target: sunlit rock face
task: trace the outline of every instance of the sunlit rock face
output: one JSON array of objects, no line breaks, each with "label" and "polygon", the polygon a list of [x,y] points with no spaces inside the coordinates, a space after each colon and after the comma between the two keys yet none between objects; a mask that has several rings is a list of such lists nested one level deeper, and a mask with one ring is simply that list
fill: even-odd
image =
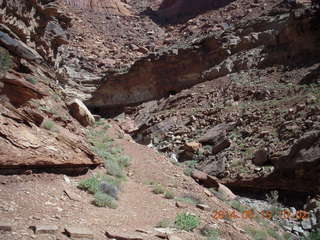
[{"label": "sunlit rock face", "polygon": [[126,4],[122,2],[119,0],[64,0],[65,3],[69,5],[77,8],[86,9],[92,10],[98,12],[104,12],[108,14],[109,15],[122,15],[127,16],[131,15],[131,13],[129,9],[130,7]]}]

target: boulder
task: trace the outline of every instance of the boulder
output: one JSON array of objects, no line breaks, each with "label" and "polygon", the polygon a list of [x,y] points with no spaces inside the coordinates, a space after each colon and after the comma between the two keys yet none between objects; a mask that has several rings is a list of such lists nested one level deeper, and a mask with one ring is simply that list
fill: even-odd
[{"label": "boulder", "polygon": [[288,155],[279,158],[272,161],[279,172],[290,175],[291,177],[293,173],[295,178],[314,179],[319,183],[318,175],[320,170],[320,131],[313,131],[307,133],[296,142],[292,147]]},{"label": "boulder", "polygon": [[262,166],[267,162],[269,157],[268,158],[268,153],[266,149],[261,149],[257,151],[256,151],[254,155],[253,162],[256,166]]},{"label": "boulder", "polygon": [[88,126],[92,126],[95,122],[95,119],[91,113],[81,100],[77,99],[74,99],[73,101],[69,103],[69,110],[71,115],[80,122],[80,124],[84,126],[84,127]]},{"label": "boulder", "polygon": [[0,31],[0,43],[12,52],[22,58],[29,60],[41,60],[42,58],[35,50],[29,47],[23,42],[19,40],[15,39],[14,39],[11,37],[6,33]]},{"label": "boulder", "polygon": [[216,154],[220,152],[224,149],[229,147],[231,143],[229,139],[226,137],[226,133],[227,131],[230,127],[230,125],[226,124],[220,124],[210,129],[202,136],[197,140],[201,143],[211,144],[213,146],[212,151],[213,154]]},{"label": "boulder", "polygon": [[192,172],[191,177],[204,186],[208,188],[213,188],[217,189],[219,188],[219,184],[217,178],[216,178],[198,170],[194,169]]},{"label": "boulder", "polygon": [[212,156],[212,155],[208,157],[203,161],[198,162],[196,166],[197,166],[198,169],[210,175],[215,176],[219,176],[224,173],[226,166],[226,157],[219,155]]},{"label": "boulder", "polygon": [[196,152],[201,148],[201,144],[197,142],[186,142],[184,146],[185,150],[188,151],[195,153]]},{"label": "boulder", "polygon": [[219,192],[222,194],[223,194],[224,198],[227,200],[232,200],[236,199],[237,196],[228,188],[224,185],[220,183],[217,184],[219,184],[218,191]]}]

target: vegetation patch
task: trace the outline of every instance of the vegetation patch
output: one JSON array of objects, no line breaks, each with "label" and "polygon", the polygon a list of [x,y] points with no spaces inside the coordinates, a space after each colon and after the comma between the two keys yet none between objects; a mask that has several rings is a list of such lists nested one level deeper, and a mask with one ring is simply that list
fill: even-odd
[{"label": "vegetation patch", "polygon": [[235,200],[234,200],[230,202],[230,206],[235,209],[241,213],[245,210],[245,208],[239,201]]},{"label": "vegetation patch", "polygon": [[219,235],[219,233],[218,229],[212,227],[208,225],[207,225],[200,229],[200,231],[201,235],[205,236],[207,239],[208,240],[217,240]]},{"label": "vegetation patch", "polygon": [[106,169],[106,174],[98,174],[89,178],[83,180],[79,182],[78,187],[83,190],[87,191],[92,194],[94,194],[93,204],[99,207],[103,207],[116,208],[117,204],[116,200],[118,199],[117,195],[121,185],[121,183],[125,178],[123,171],[124,168],[129,166],[130,162],[129,157],[125,156],[121,153],[121,150],[113,145],[113,140],[106,136],[105,137],[104,131],[92,129],[88,131],[87,136],[89,142],[92,146],[92,150],[100,157],[104,160],[104,165]]},{"label": "vegetation patch", "polygon": [[48,120],[44,120],[41,124],[41,127],[47,130],[54,130],[55,128],[55,123],[53,121],[46,119]]},{"label": "vegetation patch", "polygon": [[195,216],[188,213],[178,213],[175,220],[175,226],[179,229],[187,231],[191,231],[196,228],[197,228],[199,224],[199,220],[198,217]]},{"label": "vegetation patch", "polygon": [[200,204],[202,203],[200,199],[190,194],[185,194],[185,195],[181,197],[175,198],[177,201],[184,202],[186,203],[195,205]]},{"label": "vegetation patch", "polygon": [[157,225],[157,227],[164,228],[168,228],[173,226],[174,224],[172,220],[168,219],[164,219],[160,221]]},{"label": "vegetation patch", "polygon": [[185,166],[184,173],[187,176],[191,176],[192,172],[195,167],[195,166],[197,163],[197,161],[191,160],[192,161],[187,161],[183,162],[184,166]]},{"label": "vegetation patch", "polygon": [[97,192],[94,194],[94,198],[93,203],[95,206],[102,207],[107,207],[114,209],[118,207],[117,203],[114,198],[107,194],[102,192]]},{"label": "vegetation patch", "polygon": [[156,184],[158,185],[155,185],[152,191],[153,193],[157,194],[161,194],[165,193],[165,189],[164,188],[161,184]]},{"label": "vegetation patch", "polygon": [[167,199],[174,199],[174,194],[172,192],[168,191],[164,193],[166,194],[163,196]]}]

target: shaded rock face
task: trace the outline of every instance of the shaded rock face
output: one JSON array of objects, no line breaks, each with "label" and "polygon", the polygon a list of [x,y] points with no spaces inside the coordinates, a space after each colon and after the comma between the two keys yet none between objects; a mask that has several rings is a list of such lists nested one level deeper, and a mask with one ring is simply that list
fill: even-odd
[{"label": "shaded rock face", "polygon": [[123,2],[119,0],[64,0],[65,3],[73,7],[90,10],[94,10],[92,11],[107,13],[107,15],[113,15],[130,16],[131,14],[130,9],[129,11],[129,6]]},{"label": "shaded rock face", "polygon": [[233,2],[235,0],[204,0],[200,1],[188,0],[164,0],[160,6],[158,12],[157,10],[156,15],[160,17],[163,21],[171,23],[183,22],[192,17],[196,15],[213,9],[217,9],[225,6]]},{"label": "shaded rock face", "polygon": [[297,178],[314,179],[319,185],[320,167],[320,132],[317,131],[307,133],[294,144],[291,149],[289,154],[278,159],[274,161],[277,170],[283,174],[291,176]]},{"label": "shaded rock face", "polygon": [[316,14],[302,9],[298,9],[289,13],[282,14],[281,18],[274,16],[262,17],[244,24],[240,24],[231,29],[224,31],[219,31],[191,43],[178,44],[175,48],[168,49],[163,52],[152,54],[137,61],[130,69],[106,76],[103,82],[87,103],[91,108],[101,113],[108,113],[122,110],[124,106],[136,105],[145,101],[161,98],[190,87],[198,83],[222,77],[231,73],[252,68],[263,68],[277,64],[291,65],[305,63],[306,59],[311,63],[319,58],[320,51],[317,34],[318,29],[315,23],[319,18]]}]

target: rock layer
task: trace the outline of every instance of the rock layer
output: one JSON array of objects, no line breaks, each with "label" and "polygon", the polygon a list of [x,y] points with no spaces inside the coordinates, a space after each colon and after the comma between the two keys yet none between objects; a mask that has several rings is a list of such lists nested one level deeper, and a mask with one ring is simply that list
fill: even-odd
[{"label": "rock layer", "polygon": [[121,111],[122,107],[129,105],[135,105],[147,101],[164,97],[201,82],[218,78],[237,71],[249,69],[253,67],[262,68],[277,64],[300,64],[305,62],[307,54],[310,62],[318,58],[320,50],[317,44],[317,33],[313,23],[319,20],[319,16],[303,9],[298,9],[290,13],[285,13],[279,16],[262,17],[244,24],[240,24],[234,28],[224,31],[220,31],[188,44],[181,44],[164,52],[155,53],[140,59],[129,69],[105,77],[104,81],[87,103],[93,109],[102,113],[111,112],[115,110]]},{"label": "rock layer", "polygon": [[130,9],[129,11],[129,6],[123,2],[119,0],[64,0],[65,3],[73,7],[91,10],[105,13],[108,15],[113,15],[130,16],[131,14]]}]

